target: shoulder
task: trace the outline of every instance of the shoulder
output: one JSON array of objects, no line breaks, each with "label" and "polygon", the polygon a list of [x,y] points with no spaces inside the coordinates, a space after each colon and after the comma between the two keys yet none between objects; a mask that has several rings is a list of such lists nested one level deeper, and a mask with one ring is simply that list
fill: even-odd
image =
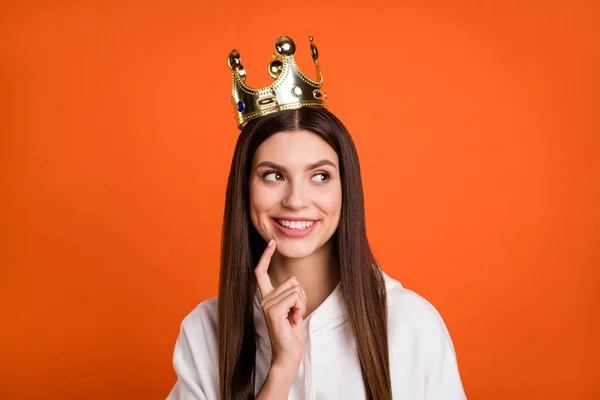
[{"label": "shoulder", "polygon": [[167,399],[193,398],[197,399],[218,398],[219,389],[218,382],[218,353],[217,330],[217,297],[203,301],[184,317],[181,323],[173,355],[173,363],[178,379]]},{"label": "shoulder", "polygon": [[174,353],[174,359],[175,369],[180,373],[191,375],[199,379],[198,371],[202,370],[199,363],[203,364],[205,371],[207,366],[213,366],[208,370],[214,370],[218,362],[217,313],[217,298],[215,297],[203,301],[184,317],[180,326],[180,331],[177,340]]},{"label": "shoulder", "polygon": [[404,336],[420,337],[419,342],[428,341],[442,341],[449,340],[449,333],[442,317],[436,308],[427,300],[417,293],[402,286],[400,282],[383,273],[386,284],[388,316],[388,327],[390,335],[401,334]]},{"label": "shoulder", "polygon": [[181,332],[186,334],[188,337],[211,336],[216,336],[217,320],[217,297],[212,297],[201,302],[190,312],[184,317],[181,323]]},{"label": "shoulder", "polygon": [[403,287],[399,282],[384,274],[386,283],[388,306],[388,332],[390,359],[390,366],[392,373],[393,387],[410,387],[411,383],[420,382],[419,387],[423,392],[425,398],[464,400],[465,396],[458,368],[456,356],[450,335],[440,314],[434,306],[424,298],[416,293]]},{"label": "shoulder", "polygon": [[215,363],[217,362],[218,339],[217,336],[217,298],[215,297],[201,302],[190,312],[184,317],[180,325],[180,330],[175,350],[175,357],[189,358],[193,360],[206,360]]}]

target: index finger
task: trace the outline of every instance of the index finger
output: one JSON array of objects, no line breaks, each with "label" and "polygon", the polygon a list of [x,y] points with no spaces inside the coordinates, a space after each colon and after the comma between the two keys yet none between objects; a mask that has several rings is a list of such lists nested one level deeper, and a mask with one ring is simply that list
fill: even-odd
[{"label": "index finger", "polygon": [[275,250],[276,245],[273,239],[271,239],[272,245],[267,247],[264,251],[255,269],[255,273],[258,285],[261,295],[263,299],[274,290],[269,276],[267,272],[270,262],[272,256]]}]

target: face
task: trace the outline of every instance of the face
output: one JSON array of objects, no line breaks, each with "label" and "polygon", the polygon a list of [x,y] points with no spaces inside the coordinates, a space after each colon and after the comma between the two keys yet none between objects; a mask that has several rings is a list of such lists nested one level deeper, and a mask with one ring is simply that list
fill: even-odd
[{"label": "face", "polygon": [[309,256],[330,240],[338,226],[341,209],[342,194],[338,158],[334,149],[318,135],[309,131],[285,131],[272,135],[260,145],[253,157],[250,181],[250,213],[253,224],[265,241],[275,238],[278,252],[287,258],[303,258]]}]

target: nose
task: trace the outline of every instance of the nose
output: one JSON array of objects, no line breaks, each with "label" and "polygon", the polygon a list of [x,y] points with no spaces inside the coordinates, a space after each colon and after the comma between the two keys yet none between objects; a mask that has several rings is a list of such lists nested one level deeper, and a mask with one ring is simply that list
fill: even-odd
[{"label": "nose", "polygon": [[294,209],[298,209],[305,208],[308,204],[308,200],[306,196],[306,191],[303,187],[302,182],[295,182],[288,185],[286,193],[282,201],[282,205],[287,208]]}]

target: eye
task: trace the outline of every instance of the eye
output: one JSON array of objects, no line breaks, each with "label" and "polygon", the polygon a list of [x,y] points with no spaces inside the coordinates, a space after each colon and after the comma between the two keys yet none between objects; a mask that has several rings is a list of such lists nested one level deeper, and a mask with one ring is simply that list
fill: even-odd
[{"label": "eye", "polygon": [[[331,178],[329,174],[324,172],[313,175],[313,178],[317,177],[316,181],[320,183],[324,183],[328,181]],[[317,178],[321,177],[320,178],[320,179]]]},{"label": "eye", "polygon": [[283,180],[283,176],[280,173],[276,172],[267,172],[263,176],[266,181],[277,182],[275,181]]}]

